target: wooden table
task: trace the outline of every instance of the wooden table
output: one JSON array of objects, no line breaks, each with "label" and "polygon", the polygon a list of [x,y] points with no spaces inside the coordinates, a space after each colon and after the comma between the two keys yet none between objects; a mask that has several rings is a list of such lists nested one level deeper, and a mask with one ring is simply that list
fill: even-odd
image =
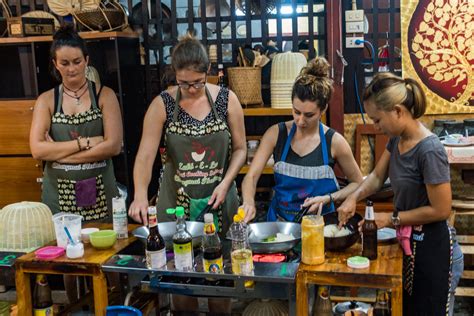
[{"label": "wooden table", "polygon": [[298,270],[296,280],[297,304],[297,315],[301,316],[308,315],[308,284],[331,285],[338,286],[374,288],[391,290],[391,297],[392,315],[402,316],[402,268],[403,256],[401,248],[398,243],[388,244],[378,246],[378,259],[370,262],[370,267],[365,269],[353,269],[348,267],[346,263],[347,258],[361,254],[361,244],[358,243],[341,253],[327,252],[325,262],[320,265],[308,265],[301,263]]},{"label": "wooden table", "polygon": [[[85,252],[83,258],[73,259],[69,259],[64,255],[49,261],[41,260],[36,259],[34,252],[27,253],[16,260],[15,264],[16,270],[15,280],[16,284],[17,297],[18,315],[32,315],[32,303],[30,283],[30,274],[44,273],[45,274],[61,274],[85,276],[91,276],[93,281],[93,293],[95,308],[95,316],[105,315],[108,304],[108,298],[106,277],[101,267],[109,258],[117,253],[137,239],[129,233],[129,239],[118,239],[112,248],[104,250],[97,250],[90,244],[84,244]],[[97,227],[101,229],[111,229],[112,224],[89,224],[84,227]],[[129,232],[139,226],[137,225],[129,225]],[[51,245],[57,245],[54,241]]]}]

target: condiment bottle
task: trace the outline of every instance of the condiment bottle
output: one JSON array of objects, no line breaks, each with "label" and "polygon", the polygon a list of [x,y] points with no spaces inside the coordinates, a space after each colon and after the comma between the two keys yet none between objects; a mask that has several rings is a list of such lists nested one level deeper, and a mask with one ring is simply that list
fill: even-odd
[{"label": "condiment bottle", "polygon": [[222,249],[221,242],[216,230],[213,219],[213,213],[206,213],[204,216],[204,220],[205,224],[204,229],[204,234],[202,239],[203,261],[203,266],[204,272],[215,273],[223,273],[223,262]]},{"label": "condiment bottle", "polygon": [[367,199],[365,213],[365,218],[364,223],[362,227],[362,256],[367,258],[371,260],[377,259],[377,226],[375,222],[375,219],[373,206],[373,202]]},{"label": "condiment bottle", "polygon": [[329,297],[329,290],[328,286],[319,286],[318,290],[318,294],[314,304],[313,315],[314,316],[331,316],[333,315],[332,308],[332,304]]},{"label": "condiment bottle", "polygon": [[376,302],[374,307],[374,311],[373,315],[376,316],[388,316],[392,313],[390,313],[390,308],[388,302],[388,295],[387,291],[383,290],[377,290],[377,295]]},{"label": "condiment bottle", "polygon": [[186,224],[184,216],[184,207],[177,207],[176,210],[177,223],[176,226],[176,232],[173,236],[173,244],[175,267],[177,270],[188,271],[192,271],[194,266],[194,259],[192,241],[192,235],[188,232],[186,228]]},{"label": "condiment bottle", "polygon": [[44,316],[49,315],[47,316],[53,315],[53,303],[51,294],[51,290],[48,283],[45,274],[38,274],[36,277],[36,283],[34,288],[33,297],[33,306],[34,316]]},{"label": "condiment bottle", "polygon": [[324,220],[322,216],[318,215],[307,215],[303,217],[301,226],[302,232],[302,248],[301,259],[303,263],[310,265],[316,265],[324,263],[325,259],[324,244]]},{"label": "condiment bottle", "polygon": [[163,237],[160,235],[158,227],[156,206],[149,206],[148,209],[149,233],[147,239],[145,252],[146,256],[146,263],[148,268],[153,268],[155,269],[164,267],[166,264],[166,252],[165,243]]},{"label": "condiment bottle", "polygon": [[128,238],[128,221],[125,200],[123,197],[118,196],[113,198],[112,197],[113,220],[113,229],[117,234],[117,239],[124,239]]},{"label": "condiment bottle", "polygon": [[[238,213],[233,217],[234,221],[230,228],[232,243],[231,259],[232,265],[232,270],[234,274],[245,275],[253,275],[254,272],[254,268],[252,255],[252,251],[249,244],[247,230],[247,225],[243,221],[245,215],[245,211],[241,208],[239,208]],[[245,284],[246,287],[250,287],[253,285],[253,281],[246,281]]]}]

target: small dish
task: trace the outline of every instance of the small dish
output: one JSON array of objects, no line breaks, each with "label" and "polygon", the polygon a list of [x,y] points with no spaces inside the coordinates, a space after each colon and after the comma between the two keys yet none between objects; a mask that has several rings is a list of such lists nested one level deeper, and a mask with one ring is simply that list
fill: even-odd
[{"label": "small dish", "polygon": [[101,230],[90,234],[90,241],[93,247],[100,250],[107,249],[111,247],[115,244],[117,235],[115,231],[111,230]]},{"label": "small dish", "polygon": [[99,231],[99,228],[91,227],[92,228],[87,228],[81,229],[81,239],[83,243],[89,243],[90,241],[90,234],[91,234],[95,232]]},{"label": "small dish", "polygon": [[378,229],[377,234],[377,240],[380,242],[388,242],[393,240],[396,239],[396,230],[392,228],[388,228],[386,227],[384,228]]}]

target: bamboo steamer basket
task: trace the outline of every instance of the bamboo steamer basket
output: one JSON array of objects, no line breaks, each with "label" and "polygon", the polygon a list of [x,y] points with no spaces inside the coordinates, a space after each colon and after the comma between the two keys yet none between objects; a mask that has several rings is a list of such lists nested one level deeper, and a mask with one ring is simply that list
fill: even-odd
[{"label": "bamboo steamer basket", "polygon": [[52,219],[52,213],[48,206],[42,203],[36,202],[20,202],[5,206],[0,212],[0,251],[7,251],[30,252],[37,248],[41,247],[55,239],[54,225]]},{"label": "bamboo steamer basket", "polygon": [[285,53],[277,54],[273,59],[272,65],[270,86],[271,88],[271,108],[291,108],[292,106],[291,93],[294,82],[301,70],[308,63],[304,55],[300,53],[287,52]]}]

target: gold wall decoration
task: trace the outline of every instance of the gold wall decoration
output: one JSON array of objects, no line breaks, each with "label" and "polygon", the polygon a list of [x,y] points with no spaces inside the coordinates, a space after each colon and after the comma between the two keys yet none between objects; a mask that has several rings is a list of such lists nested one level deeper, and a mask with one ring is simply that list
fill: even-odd
[{"label": "gold wall decoration", "polygon": [[402,51],[402,67],[404,76],[413,78],[421,83],[428,99],[427,114],[458,113],[474,113],[474,0],[401,0],[401,29]]}]

